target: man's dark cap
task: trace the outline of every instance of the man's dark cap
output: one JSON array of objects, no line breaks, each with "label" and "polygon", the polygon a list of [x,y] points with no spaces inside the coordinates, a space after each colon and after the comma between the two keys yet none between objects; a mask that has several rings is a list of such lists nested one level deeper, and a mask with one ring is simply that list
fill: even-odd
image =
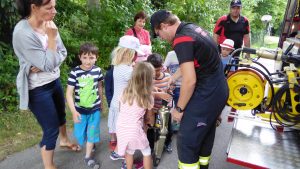
[{"label": "man's dark cap", "polygon": [[233,7],[242,7],[242,3],[241,0],[232,0],[230,4],[231,9]]},{"label": "man's dark cap", "polygon": [[170,12],[166,10],[160,10],[156,12],[151,16],[150,22],[151,26],[152,36],[154,38],[158,37],[157,36],[155,32],[155,29],[154,28],[161,24],[163,21],[171,15],[171,12]]}]

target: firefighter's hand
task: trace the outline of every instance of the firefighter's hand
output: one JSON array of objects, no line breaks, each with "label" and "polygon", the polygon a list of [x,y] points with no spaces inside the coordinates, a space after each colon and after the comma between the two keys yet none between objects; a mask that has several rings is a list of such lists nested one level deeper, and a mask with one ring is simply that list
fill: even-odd
[{"label": "firefighter's hand", "polygon": [[171,113],[173,120],[179,123],[180,123],[181,120],[184,112],[180,113],[175,109],[173,107],[171,110]]}]

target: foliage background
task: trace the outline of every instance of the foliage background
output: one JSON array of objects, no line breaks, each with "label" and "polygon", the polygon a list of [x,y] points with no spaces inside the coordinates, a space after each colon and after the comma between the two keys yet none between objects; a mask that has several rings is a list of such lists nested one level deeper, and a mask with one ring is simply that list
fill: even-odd
[{"label": "foliage background", "polygon": [[[117,44],[120,36],[122,36],[127,29],[132,26],[135,13],[143,9],[149,16],[158,9],[167,9],[178,15],[182,21],[192,22],[196,23],[211,32],[217,19],[223,15],[228,14],[230,0],[126,0],[56,0],[58,13],[55,22],[58,26],[61,36],[68,51],[68,58],[61,67],[61,78],[64,85],[67,79],[67,74],[72,67],[78,64],[77,54],[79,46],[84,42],[90,41],[96,44],[100,50],[100,58],[97,62],[97,65],[104,69],[110,65],[110,53]],[[7,139],[20,136],[20,131],[24,130],[24,135],[28,135],[28,131],[32,133],[36,133],[37,123],[33,122],[33,118],[30,114],[18,111],[18,98],[16,90],[15,81],[18,70],[18,62],[16,57],[13,52],[11,43],[13,27],[19,19],[16,9],[15,0],[0,0],[0,52],[0,118],[0,149],[6,143],[3,138]],[[286,0],[243,0],[243,4],[242,15],[247,16],[250,21],[251,29],[252,43],[259,43],[262,39],[264,26],[260,20],[262,15],[269,14],[273,16],[272,22],[276,33],[280,32],[279,31],[285,8]],[[153,47],[153,51],[164,55],[171,49],[169,44],[156,39],[152,41]],[[149,22],[145,27],[149,30]],[[24,124],[34,124],[29,127]],[[33,134],[33,137],[37,134]]]},{"label": "foliage background", "polygon": [[[230,0],[216,0],[212,1],[206,0],[145,0],[141,1],[137,0],[103,0],[99,1],[83,0],[57,0],[57,9],[58,13],[55,21],[58,26],[61,35],[68,52],[68,59],[62,67],[62,81],[65,82],[70,68],[78,64],[77,52],[80,44],[86,41],[92,41],[100,48],[100,58],[97,63],[102,68],[108,67],[110,63],[110,54],[113,48],[117,45],[118,39],[133,23],[133,17],[135,13],[141,10],[146,11],[150,16],[156,9],[167,9],[178,15],[181,20],[196,23],[211,32],[217,19],[221,16],[228,13]],[[0,27],[0,68],[2,75],[0,78],[0,85],[1,89],[0,94],[0,112],[8,111],[11,112],[17,110],[17,94],[15,88],[15,79],[18,68],[17,60],[12,51],[11,42],[11,38],[13,27],[19,19],[16,10],[14,0],[1,0],[0,7],[0,16],[1,20]],[[252,43],[260,42],[264,26],[260,20],[261,16],[265,14],[269,14],[273,16],[273,24],[276,32],[278,32],[283,15],[285,3],[287,3],[283,0],[244,0],[243,5],[242,14],[248,17],[251,23],[252,39]],[[171,49],[169,45],[158,40],[153,40],[153,50],[164,55]],[[145,27],[149,29],[149,23]]]}]

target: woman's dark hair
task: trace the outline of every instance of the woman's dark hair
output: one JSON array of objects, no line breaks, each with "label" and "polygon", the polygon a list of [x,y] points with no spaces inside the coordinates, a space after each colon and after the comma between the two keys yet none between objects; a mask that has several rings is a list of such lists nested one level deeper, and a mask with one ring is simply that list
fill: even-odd
[{"label": "woman's dark hair", "polygon": [[19,15],[20,14],[22,18],[23,19],[27,17],[31,14],[31,5],[33,4],[39,7],[47,4],[52,0],[45,0],[45,3],[44,1],[43,3],[44,0],[16,0],[16,4]]},{"label": "woman's dark hair", "polygon": [[152,54],[150,54],[147,59],[147,63],[148,62],[152,64],[154,68],[158,68],[162,66],[163,62],[162,56],[160,54],[154,53]]},{"label": "woman's dark hair", "polygon": [[134,22],[135,22],[139,19],[147,19],[147,16],[145,12],[143,11],[141,11],[137,13],[134,18]]}]

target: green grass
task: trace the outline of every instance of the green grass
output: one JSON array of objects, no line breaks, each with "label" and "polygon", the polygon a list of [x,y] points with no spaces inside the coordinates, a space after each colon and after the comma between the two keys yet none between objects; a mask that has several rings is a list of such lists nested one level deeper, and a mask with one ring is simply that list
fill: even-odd
[{"label": "green grass", "polygon": [[[0,162],[8,155],[21,151],[38,144],[42,136],[42,131],[40,127],[33,114],[29,111],[22,111],[18,112],[10,112],[0,113],[0,132]],[[67,129],[70,135],[73,127],[73,122],[71,112],[67,109],[66,113],[67,115]],[[103,105],[102,117],[106,117],[108,113],[108,109],[105,97],[104,96]]]},{"label": "green grass", "polygon": [[28,147],[30,147],[38,143],[42,135],[41,129],[39,126],[32,113],[28,111],[24,111],[20,112],[15,112],[11,113],[7,112],[3,113],[0,113],[1,118],[0,119],[0,161],[4,159],[9,154],[23,150]]}]

